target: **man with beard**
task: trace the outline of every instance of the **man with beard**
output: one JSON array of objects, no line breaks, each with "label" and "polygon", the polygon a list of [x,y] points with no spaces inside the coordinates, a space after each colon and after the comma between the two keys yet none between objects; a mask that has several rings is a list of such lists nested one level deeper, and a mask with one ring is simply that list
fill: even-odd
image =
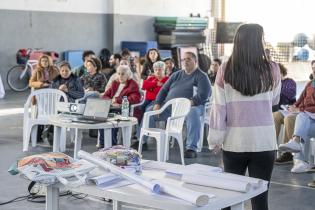
[{"label": "man with beard", "polygon": [[120,61],[122,57],[120,54],[116,53],[117,54],[112,54],[110,57],[109,61],[110,67],[111,70],[105,75],[107,79],[108,80],[109,80],[111,76],[115,73],[116,73],[116,68],[119,66],[120,62]]}]

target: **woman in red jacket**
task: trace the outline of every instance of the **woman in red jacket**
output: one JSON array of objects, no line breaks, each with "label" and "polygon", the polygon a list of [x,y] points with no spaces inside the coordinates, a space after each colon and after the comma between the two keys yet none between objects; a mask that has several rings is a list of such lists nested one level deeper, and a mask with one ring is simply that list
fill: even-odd
[{"label": "woman in red jacket", "polygon": [[143,114],[149,106],[153,105],[153,103],[160,90],[169,77],[167,76],[165,76],[165,63],[162,61],[158,61],[153,64],[154,75],[148,77],[147,79],[143,81],[143,84],[142,89],[146,91],[145,99],[144,103],[141,107],[141,110]]},{"label": "woman in red jacket", "polygon": [[[110,99],[112,102],[112,106],[116,107],[120,107],[124,96],[127,96],[130,105],[131,104],[135,104],[140,102],[141,97],[138,84],[132,79],[132,73],[129,67],[129,66],[124,65],[120,65],[117,69],[117,77],[112,83],[110,87],[104,94],[102,98],[105,99]],[[113,127],[112,132],[112,143],[113,145],[117,144],[117,135],[118,129]],[[97,146],[99,147],[104,147],[104,134],[103,130],[100,130],[100,145]]]}]

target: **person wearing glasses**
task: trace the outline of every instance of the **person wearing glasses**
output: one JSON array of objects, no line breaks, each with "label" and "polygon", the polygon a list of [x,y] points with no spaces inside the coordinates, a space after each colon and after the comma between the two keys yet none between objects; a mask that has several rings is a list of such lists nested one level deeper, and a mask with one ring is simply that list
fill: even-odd
[{"label": "person wearing glasses", "polygon": [[[185,158],[197,158],[197,145],[200,138],[200,127],[204,125],[201,123],[200,118],[203,114],[204,110],[204,106],[211,94],[211,87],[210,82],[206,74],[198,67],[196,55],[192,52],[186,52],[183,57],[184,63],[184,70],[180,70],[174,73],[162,87],[157,96],[153,106],[150,107],[146,110],[158,110],[168,101],[175,98],[188,98],[191,102],[191,108],[185,119],[187,127],[187,131],[186,150],[184,154]],[[171,114],[171,107],[168,107],[166,110],[157,116],[151,117],[149,120],[149,127],[154,129],[156,121],[166,121]],[[139,143],[135,142],[132,146],[137,149]],[[146,138],[143,139],[144,144],[146,144]]]}]

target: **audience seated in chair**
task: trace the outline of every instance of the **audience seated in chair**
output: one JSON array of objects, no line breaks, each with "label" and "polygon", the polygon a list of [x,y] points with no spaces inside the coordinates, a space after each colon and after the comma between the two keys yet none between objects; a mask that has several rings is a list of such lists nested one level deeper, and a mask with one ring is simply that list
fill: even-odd
[{"label": "audience seated in chair", "polygon": [[141,107],[141,110],[143,114],[145,112],[147,107],[152,106],[154,101],[156,98],[160,90],[169,77],[165,75],[165,63],[161,61],[156,61],[153,65],[154,74],[150,76],[145,80],[143,82],[142,89],[146,91],[145,100]]},{"label": "audience seated in chair", "polygon": [[[112,102],[112,106],[116,107],[120,107],[124,96],[127,96],[130,105],[131,104],[135,104],[140,102],[140,98],[141,98],[138,85],[132,78],[132,73],[128,65],[120,65],[117,69],[117,78],[112,82],[111,86],[104,94],[102,98],[105,99],[110,99]],[[117,135],[118,129],[113,127],[112,132],[112,143],[113,145],[117,144]],[[100,134],[100,141],[98,147],[104,147],[104,134],[103,130],[99,130]]]},{"label": "audience seated in chair", "polygon": [[93,57],[95,57],[95,53],[91,50],[86,50],[88,51],[84,51],[82,55],[83,65],[81,65],[77,67],[75,67],[72,71],[74,75],[78,77],[82,77],[84,75],[88,75],[87,66],[87,61]]},{"label": "audience seated in chair", "polygon": [[152,48],[148,50],[145,56],[145,62],[143,66],[143,68],[141,74],[141,79],[145,80],[145,79],[153,73],[153,65],[156,61],[160,61],[161,59],[159,51],[155,48]]},{"label": "audience seated in chair", "polygon": [[71,71],[71,67],[69,63],[64,61],[59,66],[59,75],[54,79],[51,87],[62,91],[66,93],[69,102],[75,102],[75,100],[83,97],[84,95],[84,91],[80,78],[74,75]]},{"label": "audience seated in chair", "polygon": [[291,140],[288,143],[279,145],[279,150],[289,152],[294,152],[294,165],[290,172],[296,173],[300,173],[307,172],[311,168],[309,164],[310,141],[310,138],[315,135],[315,113],[306,112],[300,111],[296,118],[293,136]]},{"label": "audience seated in chair", "polygon": [[175,66],[175,62],[173,58],[169,57],[164,59],[165,66],[166,72],[165,70],[165,75],[169,77],[178,70]]},{"label": "audience seated in chair", "polygon": [[[197,156],[196,149],[197,151],[197,144],[200,138],[200,130],[201,124],[200,117],[204,111],[204,105],[211,94],[211,88],[209,80],[206,74],[204,73],[198,68],[197,63],[196,55],[191,52],[186,52],[184,55],[184,70],[179,71],[173,74],[163,86],[158,95],[155,102],[154,106],[147,110],[158,110],[162,107],[164,103],[174,98],[186,98],[190,100],[192,106],[189,113],[186,117],[187,132],[188,134],[186,144],[185,158],[193,158]],[[149,127],[151,128],[155,127],[155,121],[165,121],[169,117],[172,109],[168,108],[158,116],[150,117]],[[134,147],[138,146],[136,142],[133,146]],[[146,143],[146,139],[144,137],[143,142]]]},{"label": "audience seated in chair", "polygon": [[295,104],[289,107],[289,112],[294,113],[298,113],[295,121],[294,132],[289,142],[282,144],[280,144],[279,149],[280,150],[288,152],[292,152],[297,153],[296,158],[300,161],[295,161],[296,163],[290,172],[304,172],[308,170],[308,165],[306,161],[308,161],[309,147],[309,141],[311,136],[314,136],[315,130],[315,79],[314,81],[315,73],[315,60],[311,62],[312,66],[312,73],[311,77],[312,81],[308,82],[299,99]]},{"label": "audience seated in chair", "polygon": [[[59,73],[58,69],[53,65],[53,62],[50,56],[44,54],[39,58],[38,63],[35,69],[32,73],[32,75],[29,81],[29,85],[32,89],[36,89],[47,88],[52,84],[53,79],[57,77]],[[37,134],[37,142],[43,142],[42,133],[44,129],[44,125],[38,125]],[[32,105],[36,105],[36,100],[34,96],[32,99]]]},{"label": "audience seated in chair", "polygon": [[48,88],[51,84],[53,80],[59,73],[58,69],[54,66],[52,60],[49,56],[44,54],[40,57],[37,65],[35,69],[32,73],[32,75],[29,81],[29,86],[32,88],[37,89],[44,88]]},{"label": "audience seated in chair", "polygon": [[281,87],[280,100],[278,105],[274,106],[273,107],[273,112],[278,111],[279,109],[283,109],[281,107],[281,105],[291,105],[295,103],[296,101],[296,82],[292,79],[287,77],[287,70],[285,66],[283,64],[279,63],[278,64],[280,69],[281,77]]},{"label": "audience seated in chair", "polygon": [[[106,87],[105,88],[105,93],[111,86],[113,81],[117,79],[117,72],[112,75],[107,83]],[[137,72],[131,72],[132,74],[132,78],[139,86],[140,82],[140,79]],[[124,66],[128,66],[130,69],[130,64],[129,60],[127,60],[123,58],[120,60],[119,67],[120,65]]]},{"label": "audience seated in chair", "polygon": [[87,75],[83,75],[81,78],[85,92],[85,97],[99,97],[100,93],[104,92],[107,81],[105,76],[99,72],[101,68],[101,63],[99,59],[95,57],[92,57],[86,61],[86,65],[88,73]]},{"label": "audience seated in chair", "polygon": [[209,70],[211,71],[208,71],[208,76],[212,86],[213,85],[214,85],[217,72],[220,67],[221,63],[222,63],[220,59],[219,58],[215,58],[211,64],[211,68]]},{"label": "audience seated in chair", "polygon": [[109,67],[109,72],[105,73],[107,80],[109,81],[112,75],[116,73],[116,70],[120,63],[120,61],[122,57],[120,54],[116,53],[117,54],[112,54],[110,57],[109,61],[110,69]]},{"label": "audience seated in chair", "polygon": [[[315,101],[313,96],[312,95],[314,92],[312,85],[313,81],[310,81],[306,86],[297,102],[296,102],[291,106],[289,106],[289,110],[287,114],[283,111],[280,111],[282,110],[273,113],[274,120],[275,124],[276,132],[277,137],[278,137],[280,132],[281,126],[281,124],[284,124],[284,130],[285,128],[284,135],[283,144],[285,144],[289,142],[289,141],[292,137],[294,133],[295,123],[297,112],[304,111],[315,113]],[[276,159],[275,163],[278,164],[292,163],[293,159],[293,155],[289,152],[285,151],[280,157]],[[313,69],[315,69],[315,61],[312,61],[311,64]]]}]

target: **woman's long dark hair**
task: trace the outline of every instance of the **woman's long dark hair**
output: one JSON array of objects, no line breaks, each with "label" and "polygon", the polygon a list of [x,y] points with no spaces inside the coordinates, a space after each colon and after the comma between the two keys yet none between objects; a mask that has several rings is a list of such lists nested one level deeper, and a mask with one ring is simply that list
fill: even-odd
[{"label": "woman's long dark hair", "polygon": [[227,62],[224,77],[225,82],[229,83],[232,87],[240,92],[246,96],[252,96],[261,93],[269,91],[273,88],[273,78],[270,63],[264,50],[263,37],[264,36],[263,27],[257,24],[242,24],[238,29],[235,35],[234,40],[234,45],[232,54]]}]

